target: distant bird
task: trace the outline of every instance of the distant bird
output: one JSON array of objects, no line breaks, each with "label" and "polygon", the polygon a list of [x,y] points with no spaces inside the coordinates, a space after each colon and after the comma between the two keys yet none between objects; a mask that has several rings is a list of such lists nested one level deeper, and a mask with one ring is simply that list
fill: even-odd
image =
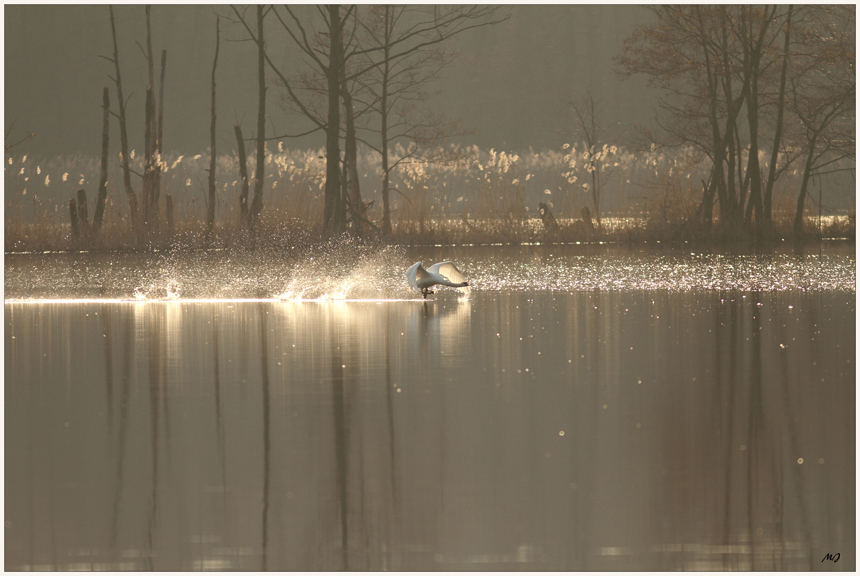
[{"label": "distant bird", "polygon": [[436,284],[457,288],[463,288],[462,292],[468,296],[470,289],[465,277],[458,269],[454,263],[447,261],[431,265],[428,270],[423,267],[422,262],[418,262],[411,266],[406,273],[407,278],[410,286],[414,291],[421,292],[426,300],[427,295],[435,292],[429,289]]}]

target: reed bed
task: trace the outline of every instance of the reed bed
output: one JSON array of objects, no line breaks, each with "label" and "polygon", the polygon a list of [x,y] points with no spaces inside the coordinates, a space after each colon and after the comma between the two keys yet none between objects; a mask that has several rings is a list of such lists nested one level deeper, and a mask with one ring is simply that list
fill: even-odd
[{"label": "reed bed", "polygon": [[[709,171],[708,162],[689,149],[635,152],[618,145],[589,150],[568,142],[556,150],[513,152],[454,146],[441,151],[449,160],[441,164],[407,158],[391,175],[391,204],[392,236],[380,241],[408,244],[558,242],[594,241],[623,242],[727,239],[716,232],[706,234],[693,223]],[[263,211],[253,235],[239,222],[238,201],[241,188],[236,154],[217,157],[216,220],[213,237],[207,238],[204,225],[209,154],[186,155],[170,154],[160,159],[162,201],[168,193],[174,201],[174,229],[168,230],[162,213],[160,225],[139,236],[132,234],[118,160],[110,168],[104,223],[99,238],[75,238],[71,230],[68,202],[81,187],[87,191],[90,216],[94,211],[100,166],[98,159],[80,155],[41,159],[7,153],[5,167],[5,251],[174,249],[266,244],[312,243],[322,238],[323,193],[325,181],[324,150],[294,150],[277,142],[266,155]],[[852,207],[828,211],[819,227],[817,206],[809,201],[806,229],[813,236],[854,238],[853,189],[840,201]],[[364,152],[359,158],[362,197],[371,203],[367,213],[372,223],[382,220],[381,167],[377,155]],[[799,175],[787,172],[774,192],[773,213],[776,234],[790,237]],[[556,225],[547,229],[538,212],[542,203],[552,212]],[[599,211],[594,208],[595,165],[600,179]],[[143,173],[141,154],[131,154],[132,170]],[[369,238],[379,237],[378,231],[366,226],[362,233]],[[406,151],[396,146],[392,160],[405,157]],[[256,164],[251,156],[248,169],[252,179]],[[714,230],[721,230],[716,217]]]}]

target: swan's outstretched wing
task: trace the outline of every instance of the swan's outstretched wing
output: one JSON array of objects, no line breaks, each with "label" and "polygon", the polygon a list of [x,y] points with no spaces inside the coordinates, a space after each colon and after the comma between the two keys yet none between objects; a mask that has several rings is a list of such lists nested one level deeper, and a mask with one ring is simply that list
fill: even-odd
[{"label": "swan's outstretched wing", "polygon": [[421,293],[421,289],[418,284],[418,280],[427,276],[427,271],[423,267],[420,261],[412,265],[406,272],[407,279],[411,289]]},{"label": "swan's outstretched wing", "polygon": [[[432,274],[437,274],[442,276],[450,282],[454,284],[460,284],[468,282],[466,278],[453,262],[449,261],[446,261],[435,264],[429,268],[428,272]],[[469,286],[462,286],[457,289],[467,295],[471,292]]]}]

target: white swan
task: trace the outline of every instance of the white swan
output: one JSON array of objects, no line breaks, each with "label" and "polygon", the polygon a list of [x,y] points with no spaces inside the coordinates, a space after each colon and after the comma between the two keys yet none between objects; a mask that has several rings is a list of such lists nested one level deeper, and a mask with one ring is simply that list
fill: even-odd
[{"label": "white swan", "polygon": [[454,263],[447,261],[435,264],[426,269],[423,267],[422,262],[418,262],[411,266],[406,273],[407,278],[410,286],[414,291],[421,292],[425,299],[428,294],[434,293],[430,288],[436,284],[457,288],[461,288],[463,293],[468,295],[470,291],[469,285],[465,277],[458,269]]}]

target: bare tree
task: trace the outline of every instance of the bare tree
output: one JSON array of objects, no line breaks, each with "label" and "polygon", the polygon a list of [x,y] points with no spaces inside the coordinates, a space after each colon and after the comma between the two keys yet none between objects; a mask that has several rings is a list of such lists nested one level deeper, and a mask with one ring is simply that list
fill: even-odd
[{"label": "bare tree", "polygon": [[749,135],[748,170],[750,185],[750,196],[745,215],[747,226],[751,225],[753,211],[755,214],[755,229],[759,234],[763,229],[763,206],[761,172],[759,161],[759,116],[760,112],[759,101],[759,82],[762,75],[763,57],[768,41],[772,42],[775,37],[770,31],[778,7],[759,7],[745,6],[740,9],[745,17],[738,20],[738,38],[742,47],[743,63],[748,69],[748,86],[745,102]]},{"label": "bare tree", "polygon": [[163,119],[163,100],[164,78],[166,63],[166,50],[162,50],[159,101],[156,105],[154,75],[154,60],[152,50],[150,16],[151,6],[147,4],[145,8],[146,28],[146,47],[144,54],[147,61],[148,77],[148,84],[146,89],[144,163],[143,185],[144,221],[146,228],[150,230],[157,226],[158,214],[158,204],[160,193],[161,152],[161,139]]},{"label": "bare tree", "polygon": [[[390,174],[397,167],[424,154],[425,160],[442,161],[451,159],[446,155],[427,157],[426,152],[449,136],[463,132],[462,127],[428,111],[420,105],[434,96],[427,88],[440,77],[443,69],[455,59],[456,53],[443,49],[444,43],[470,29],[501,23],[510,17],[510,12],[500,16],[498,7],[478,6],[455,6],[451,7],[408,5],[403,6],[379,5],[360,12],[356,18],[361,33],[357,35],[356,47],[346,57],[359,61],[352,73],[363,89],[364,104],[375,116],[378,123],[364,127],[374,133],[373,138],[378,144],[364,143],[380,154],[382,166],[382,191],[383,211],[381,227],[384,234],[391,234],[390,201]],[[406,153],[392,161],[390,147],[399,140],[406,144]]]},{"label": "bare tree", "polygon": [[94,236],[98,237],[102,225],[107,195],[108,162],[109,144],[109,120],[110,108],[109,91],[106,86],[103,91],[103,123],[102,148],[101,169],[98,194],[96,208],[93,221],[93,232]]},{"label": "bare tree", "polygon": [[344,182],[346,189],[344,194],[351,218],[352,224],[359,237],[362,233],[363,224],[367,221],[366,206],[362,200],[357,165],[357,152],[356,115],[354,107],[352,93],[348,86],[346,79],[345,65],[341,69],[341,91],[345,116]]},{"label": "bare tree", "polygon": [[247,225],[248,209],[249,183],[245,146],[241,126],[237,123],[234,127],[235,136],[237,141],[237,146],[239,167],[241,184],[241,190],[239,198],[240,218],[241,225]]},{"label": "bare tree", "polygon": [[[497,9],[484,7],[425,7],[412,25],[390,36],[388,40],[358,43],[356,30],[364,27],[356,6],[350,6],[343,11],[337,6],[316,7],[316,19],[299,17],[289,5],[282,10],[272,9],[283,29],[307,58],[321,82],[306,75],[300,77],[301,89],[266,54],[266,60],[286,90],[292,105],[315,126],[304,135],[321,129],[326,131],[326,177],[324,219],[324,231],[343,231],[347,220],[346,209],[350,204],[353,221],[363,221],[363,205],[355,178],[348,177],[356,156],[355,137],[352,127],[361,111],[354,110],[354,106],[347,106],[347,144],[346,171],[351,193],[343,195],[340,164],[341,97],[355,101],[353,93],[344,96],[344,89],[357,80],[359,90],[368,86],[361,81],[365,75],[384,66],[387,60],[389,69],[466,30],[496,22],[491,18]],[[299,97],[302,88],[318,96],[324,93],[326,105],[325,115],[317,111],[312,99]],[[254,37],[241,12],[234,7],[233,12],[249,34]],[[379,99],[370,98],[360,102],[365,109]],[[380,151],[393,141],[389,136]],[[314,22],[322,23],[319,30],[313,28]],[[416,125],[416,138],[421,127]],[[391,110],[383,107],[386,115]]]},{"label": "bare tree", "polygon": [[573,136],[584,144],[585,148],[583,155],[587,155],[586,171],[591,174],[591,194],[594,213],[598,226],[602,226],[601,219],[600,204],[602,189],[601,177],[604,171],[604,162],[611,150],[605,138],[606,130],[602,122],[603,112],[605,108],[604,98],[595,99],[590,90],[589,89],[579,102],[569,102],[570,115],[573,126]]},{"label": "bare tree", "polygon": [[802,236],[804,207],[810,181],[813,177],[840,170],[840,161],[855,158],[855,108],[856,88],[855,29],[856,15],[854,6],[805,6],[805,19],[798,32],[802,53],[794,58],[794,64],[789,71],[789,81],[791,85],[790,108],[802,125],[801,145],[804,151],[803,173],[795,211],[794,232],[796,237]]},{"label": "bare tree", "polygon": [[214,228],[215,212],[216,172],[216,73],[220,41],[220,18],[216,16],[216,41],[211,78],[211,112],[210,135],[210,160],[208,184],[208,196],[206,226],[206,235],[210,238]]},{"label": "bare tree", "polygon": [[[341,183],[339,135],[340,125],[340,92],[341,81],[340,70],[343,60],[343,29],[355,7],[351,7],[342,15],[338,5],[315,6],[315,12],[323,24],[323,32],[308,34],[304,25],[289,6],[285,6],[283,15],[272,6],[266,12],[271,11],[293,42],[310,60],[316,68],[326,79],[328,97],[327,118],[322,120],[303,101],[298,95],[282,69],[274,63],[255,33],[248,24],[243,12],[231,5],[235,18],[244,28],[252,40],[258,44],[262,56],[285,88],[298,109],[315,127],[301,136],[321,129],[326,131],[326,174],[323,227],[325,232],[335,232],[343,230],[345,223],[345,204],[342,197]],[[262,134],[257,136],[262,140]]]},{"label": "bare tree", "polygon": [[264,20],[264,6],[258,4],[256,8],[257,20],[257,32],[256,41],[258,49],[258,107],[256,149],[255,183],[254,196],[248,215],[248,227],[253,230],[263,206],[262,200],[264,179],[265,155],[265,120],[266,98],[265,67]]},{"label": "bare tree", "polygon": [[28,132],[26,136],[14,142],[9,142],[9,138],[14,127],[14,121],[9,127],[5,129],[4,136],[4,152],[9,152],[15,147],[35,137],[35,133]]},{"label": "bare tree", "polygon": [[126,103],[123,98],[121,76],[118,55],[118,49],[115,23],[112,6],[109,6],[111,27],[114,50],[112,59],[101,56],[115,64],[115,77],[111,79],[116,83],[118,106],[118,118],[120,126],[121,161],[123,173],[123,181],[129,205],[130,218],[134,229],[137,230],[138,208],[137,196],[131,184],[131,174],[129,164],[127,125],[125,107]]},{"label": "bare tree", "polygon": [[791,25],[793,10],[793,6],[789,4],[784,28],[784,39],[779,86],[777,100],[777,114],[770,160],[763,201],[764,224],[769,232],[772,227],[772,199],[774,184],[778,176],[777,167],[784,125],[785,98],[786,92],[786,82],[790,51]]},{"label": "bare tree", "polygon": [[[769,221],[773,183],[786,168],[772,161],[765,183],[758,158],[768,142],[761,135],[773,130],[771,158],[779,161],[784,118],[780,111],[785,92],[777,89],[778,67],[789,55],[786,43],[780,52],[778,41],[786,23],[784,34],[788,34],[791,10],[783,12],[776,7],[695,6],[659,6],[652,9],[657,23],[638,26],[625,42],[624,52],[616,60],[625,74],[646,73],[650,84],[665,90],[668,96],[662,99],[656,120],[662,134],[653,138],[667,146],[692,144],[713,160],[712,174],[702,196],[701,211],[705,227],[709,229],[715,198],[719,203],[720,224],[725,232],[736,230],[744,224],[751,229],[754,214],[756,231],[764,231]],[[765,125],[762,121],[770,121],[775,110],[776,120]],[[793,155],[786,155],[785,162],[792,161]]]}]

